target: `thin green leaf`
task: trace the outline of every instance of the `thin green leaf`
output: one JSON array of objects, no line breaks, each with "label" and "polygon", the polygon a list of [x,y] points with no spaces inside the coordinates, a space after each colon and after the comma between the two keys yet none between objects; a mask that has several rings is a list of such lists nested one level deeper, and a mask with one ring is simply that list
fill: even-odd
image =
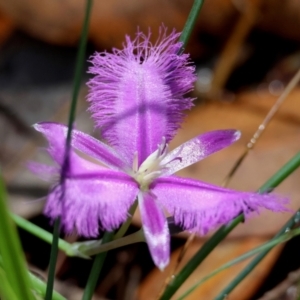
[{"label": "thin green leaf", "polygon": [[[249,274],[258,264],[269,252],[272,249],[266,249],[254,258],[230,283],[225,289],[221,291],[217,297],[216,296],[215,300],[219,300],[224,299],[224,295],[227,295]],[[299,222],[300,218],[300,210],[298,210],[296,214],[285,224],[271,241],[272,241],[279,237],[286,232],[288,232],[295,224]]]},{"label": "thin green leaf", "polygon": [[[53,239],[53,235],[47,231],[40,227],[21,217],[17,215],[13,214],[11,214],[11,216],[13,220],[17,225],[17,226],[39,238],[44,241],[50,244],[51,244]],[[66,253],[70,253],[72,245],[64,240],[63,239],[59,239],[58,244],[59,249],[65,252]]]},{"label": "thin green leaf", "polygon": [[[102,269],[103,264],[107,254],[107,252],[105,252],[98,254],[95,258],[95,259],[86,285],[82,299],[83,300],[88,300],[92,299],[93,294],[100,274]],[[108,242],[112,241],[114,236],[114,232],[105,232],[105,233],[102,240],[102,244],[108,243]]]},{"label": "thin green leaf", "polygon": [[2,262],[4,270],[6,275],[7,281],[13,290],[18,299],[27,300],[33,299],[33,296],[30,290],[29,278],[25,266],[25,260],[20,243],[15,225],[11,219],[7,206],[6,201],[6,194],[2,178],[0,178],[0,215],[1,213],[0,222],[0,253],[2,257]]},{"label": "thin green leaf", "polygon": [[[173,281],[169,283],[160,299],[161,300],[165,300],[170,299],[182,284],[219,243],[235,228],[238,224],[244,220],[243,215],[240,215],[237,217],[227,225],[221,227],[199,250],[190,260],[176,276]],[[293,172],[300,166],[300,151],[285,165],[268,180],[259,190],[260,193],[269,192],[276,187]],[[286,230],[292,227],[289,225],[295,224],[295,215],[283,228],[282,230]],[[223,291],[221,295],[228,294]],[[297,219],[299,220],[299,216]]]},{"label": "thin green leaf", "polygon": [[[85,8],[85,13],[79,46],[79,51],[78,49],[76,64],[74,80],[74,84],[72,96],[72,99],[69,116],[65,155],[64,162],[62,167],[61,176],[61,180],[62,186],[64,179],[64,173],[69,163],[69,154],[71,139],[72,128],[74,123],[77,103],[81,82],[82,76],[85,57],[87,40],[88,34],[89,22],[92,6],[92,0],[87,0]],[[57,218],[54,223],[53,239],[52,244],[50,258],[48,280],[46,295],[46,300],[51,300],[52,298],[53,285],[54,281],[56,263],[58,250],[59,233],[60,225],[60,218]],[[61,196],[62,202],[64,195],[64,190]]]},{"label": "thin green leaf", "polygon": [[137,207],[138,203],[136,200],[129,210],[129,216],[127,220],[123,224],[115,235],[113,232],[106,232],[101,240],[97,241],[90,241],[81,243],[77,243],[72,246],[72,251],[79,252],[85,255],[91,256],[97,254],[92,267],[86,286],[82,300],[89,300],[91,299],[97,283],[105,259],[108,251],[117,248],[130,244],[144,241],[144,235],[142,229],[126,237],[122,238],[126,232],[130,224],[135,211]]},{"label": "thin green leaf", "polygon": [[3,269],[1,267],[0,270],[0,283],[1,281],[0,288],[0,299],[7,300],[18,300],[18,299],[12,287],[8,281],[7,277]]},{"label": "thin green leaf", "polygon": [[128,245],[141,242],[145,242],[144,231],[141,229],[133,233],[122,238],[116,239],[115,241],[114,237],[111,242],[108,242],[104,243],[103,240],[95,240],[75,243],[73,244],[72,245],[71,251],[75,253],[81,253],[81,254],[89,257],[94,255],[118,248]]},{"label": "thin green leaf", "polygon": [[[268,253],[271,250],[266,250],[253,259],[232,281],[217,297],[216,299],[222,299],[225,297],[222,295],[227,295],[247,276],[257,265]],[[275,184],[278,183],[278,184],[286,178],[295,170],[300,166],[300,152],[296,155],[267,182],[262,188],[263,190],[267,190]],[[274,239],[292,228],[295,224],[299,222],[300,218],[300,210],[298,210],[290,219],[279,231],[274,238]]]},{"label": "thin green leaf", "polygon": [[132,219],[133,216],[135,212],[138,205],[138,201],[136,199],[135,201],[131,207],[130,208],[128,212],[129,217],[127,218],[126,222],[124,222],[120,228],[114,236],[114,240],[116,240],[124,236],[131,223]]},{"label": "thin green leaf", "polygon": [[50,257],[49,268],[48,275],[48,279],[47,283],[45,300],[52,300],[54,282],[55,276],[56,263],[58,252],[59,229],[60,227],[60,218],[57,218],[54,223],[53,237],[52,242]]},{"label": "thin green leaf", "polygon": [[183,51],[188,42],[192,31],[194,27],[201,9],[203,5],[204,1],[205,0],[195,0],[192,7],[189,15],[186,22],[180,37],[180,41],[183,43],[182,48]]},{"label": "thin green leaf", "polygon": [[[31,285],[34,291],[44,298],[46,294],[46,282],[42,281],[42,280],[35,276],[31,273],[29,273],[30,281],[31,281]],[[54,290],[53,292],[52,299],[53,300],[65,300],[67,299]]]},{"label": "thin green leaf", "polygon": [[249,251],[242,255],[224,264],[220,267],[204,277],[190,288],[183,294],[178,298],[178,300],[182,300],[185,298],[194,291],[198,287],[209,279],[216,275],[222,271],[231,267],[245,260],[254,255],[263,251],[269,251],[276,246],[289,240],[300,234],[300,227],[289,232],[285,233],[274,239],[273,239],[266,243]]},{"label": "thin green leaf", "polygon": [[[33,274],[29,272],[28,271],[30,281],[31,283],[31,288],[41,296],[44,297],[46,293],[46,283],[37,277]],[[55,291],[54,290],[52,300],[66,300],[64,297]],[[3,269],[3,261],[1,255],[0,256],[0,270]],[[2,280],[1,273],[0,275],[0,283],[1,281],[0,288],[0,297],[1,295],[1,285],[3,281]],[[7,299],[9,300],[14,298],[4,298],[4,300]],[[1,296],[0,298],[1,300]]]}]

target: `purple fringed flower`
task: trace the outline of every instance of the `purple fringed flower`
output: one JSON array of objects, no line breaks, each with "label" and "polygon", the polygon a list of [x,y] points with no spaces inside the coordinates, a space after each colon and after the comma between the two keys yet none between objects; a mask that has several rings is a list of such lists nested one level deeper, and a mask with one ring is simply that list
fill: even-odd
[{"label": "purple fringed flower", "polygon": [[[240,137],[240,132],[233,130],[222,130],[209,132],[196,137],[169,152],[168,145],[182,121],[183,111],[192,107],[192,99],[182,97],[192,89],[195,79],[194,67],[190,65],[188,54],[178,54],[181,44],[178,40],[179,34],[173,32],[167,37],[165,28],[161,28],[161,36],[154,46],[149,41],[150,35],[146,36],[139,32],[135,40],[126,39],[126,44],[123,50],[113,50],[113,53],[98,53],[93,56],[90,72],[96,76],[88,82],[90,90],[88,100],[91,104],[90,110],[107,144],[77,130],[72,131],[70,166],[62,185],[54,185],[48,197],[44,213],[52,218],[62,216],[62,223],[66,232],[76,231],[81,235],[88,237],[97,237],[99,228],[112,231],[127,219],[130,206],[138,199],[146,241],[155,264],[162,270],[168,263],[170,252],[170,236],[165,211],[174,216],[174,221],[185,229],[203,234],[221,224],[225,224],[241,213],[247,215],[262,208],[278,211],[285,210],[282,199],[270,194],[260,195],[255,193],[239,192],[219,187],[196,180],[177,177],[174,173],[230,145]],[[59,167],[63,164],[67,127],[57,123],[40,123],[35,125],[35,129],[43,134],[49,141],[48,151]],[[42,173],[48,170],[52,174],[59,173],[58,169],[35,165],[35,172]],[[63,206],[59,199],[64,190]]]}]

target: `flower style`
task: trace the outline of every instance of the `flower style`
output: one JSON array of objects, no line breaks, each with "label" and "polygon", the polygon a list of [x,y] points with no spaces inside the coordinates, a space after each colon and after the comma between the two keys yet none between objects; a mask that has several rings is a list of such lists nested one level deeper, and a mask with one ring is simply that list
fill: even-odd
[{"label": "flower style", "polygon": [[[80,131],[74,129],[72,133],[69,168],[62,183],[54,185],[48,197],[44,213],[51,218],[61,217],[65,232],[77,231],[81,235],[88,237],[97,237],[99,228],[112,231],[128,218],[128,210],[137,198],[144,232],[154,263],[162,270],[168,263],[170,254],[170,235],[165,212],[173,216],[176,223],[186,230],[193,231],[203,234],[221,224],[225,224],[241,213],[247,215],[262,208],[278,211],[285,210],[282,199],[270,194],[261,195],[254,193],[233,191],[196,180],[177,177],[174,173],[230,145],[240,137],[239,131],[231,130],[221,130],[209,132],[193,138],[172,151],[168,151],[168,144],[176,132],[184,116],[183,110],[191,108],[193,99],[183,96],[192,89],[195,78],[195,72],[187,54],[178,55],[182,43],[177,42],[179,34],[174,32],[167,36],[165,28],[161,28],[160,37],[154,46],[150,43],[149,37],[139,32],[133,42],[128,36],[123,50],[114,49],[112,53],[96,53],[92,58],[90,72],[95,75],[88,83],[90,90],[88,98],[92,115],[106,142],[100,141]],[[60,168],[63,164],[67,131],[67,127],[59,123],[37,123],[34,128],[48,139],[49,145],[48,152],[59,167],[52,167],[37,165],[33,168],[36,173],[52,176],[59,173]],[[63,202],[60,196],[63,192]]]}]

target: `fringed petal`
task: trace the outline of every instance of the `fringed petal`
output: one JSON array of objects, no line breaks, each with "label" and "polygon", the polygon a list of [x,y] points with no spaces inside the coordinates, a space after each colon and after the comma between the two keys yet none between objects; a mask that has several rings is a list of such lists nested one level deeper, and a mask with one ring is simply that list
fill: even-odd
[{"label": "fringed petal", "polygon": [[136,198],[138,193],[138,187],[135,181],[130,177],[124,173],[108,170],[95,173],[76,174],[64,179],[63,183],[54,187],[48,197],[44,213],[52,219],[61,216],[63,230],[67,233],[77,232],[79,235],[87,237],[96,237],[101,229],[110,231],[116,228],[128,218],[128,210]]},{"label": "fringed petal", "polygon": [[184,229],[198,232],[203,235],[216,226],[226,224],[242,212],[246,217],[253,212],[258,212],[263,208],[273,211],[288,211],[284,206],[288,201],[273,194],[264,194],[241,192],[219,187],[199,181],[172,176],[164,178],[160,178],[156,180],[151,189],[152,192],[156,195],[158,200],[174,218],[176,224],[180,224]]},{"label": "fringed petal", "polygon": [[161,270],[163,270],[169,262],[170,252],[170,236],[167,222],[166,218],[163,213],[162,209],[159,207],[159,203],[157,203],[154,195],[148,192],[144,193],[140,192],[138,197],[142,223],[145,236],[152,258],[156,266]]},{"label": "fringed petal", "polygon": [[103,137],[120,153],[124,154],[129,165],[133,163],[134,153],[138,152],[138,166],[142,163],[148,156],[156,150],[163,137],[168,141],[173,137],[182,120],[184,111],[192,106],[192,99],[182,97],[191,90],[196,79],[194,67],[190,65],[188,54],[178,54],[181,44],[178,40],[180,34],[173,32],[168,37],[163,26],[160,30],[160,37],[154,46],[150,41],[150,34],[146,35],[138,31],[136,39],[132,41],[128,36],[123,50],[114,49],[112,54],[108,53],[97,53],[93,56],[91,61],[93,65],[88,71],[95,75],[88,83],[90,89],[88,100],[91,104],[90,109],[96,122],[97,127],[101,129]]},{"label": "fringed petal", "polygon": [[173,174],[178,171],[201,160],[214,153],[230,145],[236,141],[240,138],[240,132],[235,130],[218,130],[205,133],[194,138],[181,145],[166,155],[166,157],[162,160],[161,164],[167,166],[164,172],[164,176]]},{"label": "fringed petal", "polygon": [[[74,129],[72,132],[71,146],[75,149],[96,159],[100,162],[114,169],[121,170],[127,170],[128,168],[124,161],[112,148],[100,141],[80,131]],[[49,143],[49,147],[48,150],[53,159],[60,165],[63,164],[65,144],[66,144],[67,131],[68,129],[65,125],[57,123],[49,122],[43,122],[34,125],[35,129],[43,134],[47,139]]]}]

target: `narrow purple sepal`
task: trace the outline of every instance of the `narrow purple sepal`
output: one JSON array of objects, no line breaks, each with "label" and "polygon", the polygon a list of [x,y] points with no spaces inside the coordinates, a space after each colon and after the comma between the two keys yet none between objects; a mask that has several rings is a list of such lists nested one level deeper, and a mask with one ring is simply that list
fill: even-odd
[{"label": "narrow purple sepal", "polygon": [[87,237],[96,237],[99,233],[99,228],[110,231],[120,226],[128,217],[128,210],[136,198],[138,193],[138,187],[135,181],[130,177],[124,173],[108,170],[92,173],[74,174],[64,180],[63,185],[59,185],[53,188],[48,197],[44,213],[52,219],[54,219],[61,215],[62,225],[66,233],[77,232],[79,235]]},{"label": "narrow purple sepal", "polygon": [[[52,189],[48,196],[44,212],[48,216],[53,219],[61,216],[63,229],[68,233],[75,231],[79,234],[88,237],[95,237],[98,235],[99,227],[106,230],[113,230],[128,218],[128,210],[137,196],[139,188],[134,179],[125,173],[108,169],[85,159],[76,154],[72,147],[69,154],[69,167],[64,173],[64,178],[55,186]],[[113,165],[114,169],[123,168],[124,164],[118,156],[115,156],[114,151],[110,152],[111,148],[106,145],[79,131],[73,130],[72,135],[71,145],[78,150],[86,154],[91,155],[107,165]],[[48,152],[60,167],[63,163],[67,131],[67,127],[63,125],[55,123],[40,123],[35,125],[36,129],[44,134],[49,142]],[[49,177],[52,176],[59,180],[60,172],[60,168],[55,167],[58,172],[54,174],[55,169],[40,165],[35,165],[32,170],[41,174],[48,169],[51,173]]]},{"label": "narrow purple sepal", "polygon": [[[61,167],[64,162],[64,157],[66,142],[66,126],[54,123],[40,123],[34,125],[35,129],[40,132],[44,134],[47,139],[49,143],[47,150],[49,154],[57,164],[60,167],[56,167],[58,171],[56,175],[58,181],[61,174]],[[69,151],[69,164],[68,169],[64,170],[64,175],[81,174],[83,173],[96,172],[103,169],[105,170],[106,168],[98,164],[93,163],[81,157],[73,151],[73,147]],[[44,170],[41,166],[39,171],[37,167],[36,172],[40,171],[40,174]],[[50,175],[54,175],[52,171]]]},{"label": "narrow purple sepal", "polygon": [[171,175],[178,171],[203,159],[210,155],[227,147],[239,139],[241,135],[239,131],[233,130],[217,130],[202,134],[186,142],[175,149],[166,155],[166,157],[162,161],[162,165],[167,164],[164,172],[164,176]]},{"label": "narrow purple sepal", "polygon": [[169,262],[170,252],[170,235],[166,218],[163,213],[162,209],[155,199],[154,195],[148,192],[140,192],[138,196],[140,210],[142,223],[145,236],[152,258],[156,266],[161,270],[163,270]]},{"label": "narrow purple sepal", "polygon": [[[72,132],[71,146],[75,149],[96,159],[100,162],[113,169],[120,170],[128,170],[129,167],[125,164],[124,160],[116,153],[114,149],[100,141],[80,131],[73,129]],[[34,127],[37,131],[41,132],[47,139],[49,143],[48,151],[53,158],[58,164],[62,165],[64,157],[64,152],[66,141],[68,127],[62,124],[51,122],[40,122],[42,123],[35,124]]]},{"label": "narrow purple sepal", "polygon": [[150,34],[146,35],[138,31],[136,39],[132,40],[127,36],[126,43],[123,50],[114,49],[112,54],[108,53],[97,53],[93,56],[91,61],[93,65],[88,71],[95,75],[88,83],[90,89],[88,100],[91,104],[90,108],[97,125],[101,130],[103,136],[117,151],[125,156],[127,164],[132,165],[134,153],[138,152],[138,166],[142,163],[149,155],[157,149],[157,145],[161,143],[163,136],[168,141],[173,137],[181,123],[185,110],[191,108],[193,99],[182,96],[192,89],[196,79],[194,66],[190,65],[188,54],[177,55],[182,44],[178,40],[180,34],[173,32],[167,36],[165,27],[160,27],[160,37],[154,46],[150,41]]},{"label": "narrow purple sepal", "polygon": [[43,180],[49,182],[53,181],[58,174],[59,174],[60,168],[56,166],[52,166],[36,162],[33,161],[29,161],[26,165],[27,165],[27,167],[30,171],[38,176]]},{"label": "narrow purple sepal", "polygon": [[174,218],[175,222],[187,230],[198,232],[203,235],[216,226],[226,224],[242,212],[246,217],[253,212],[258,212],[263,208],[273,211],[279,212],[284,211],[289,211],[283,205],[287,203],[287,199],[279,197],[273,194],[261,194],[236,191],[215,186],[210,184],[195,180],[171,176],[164,178],[158,178],[153,185],[151,190],[163,206]]}]

